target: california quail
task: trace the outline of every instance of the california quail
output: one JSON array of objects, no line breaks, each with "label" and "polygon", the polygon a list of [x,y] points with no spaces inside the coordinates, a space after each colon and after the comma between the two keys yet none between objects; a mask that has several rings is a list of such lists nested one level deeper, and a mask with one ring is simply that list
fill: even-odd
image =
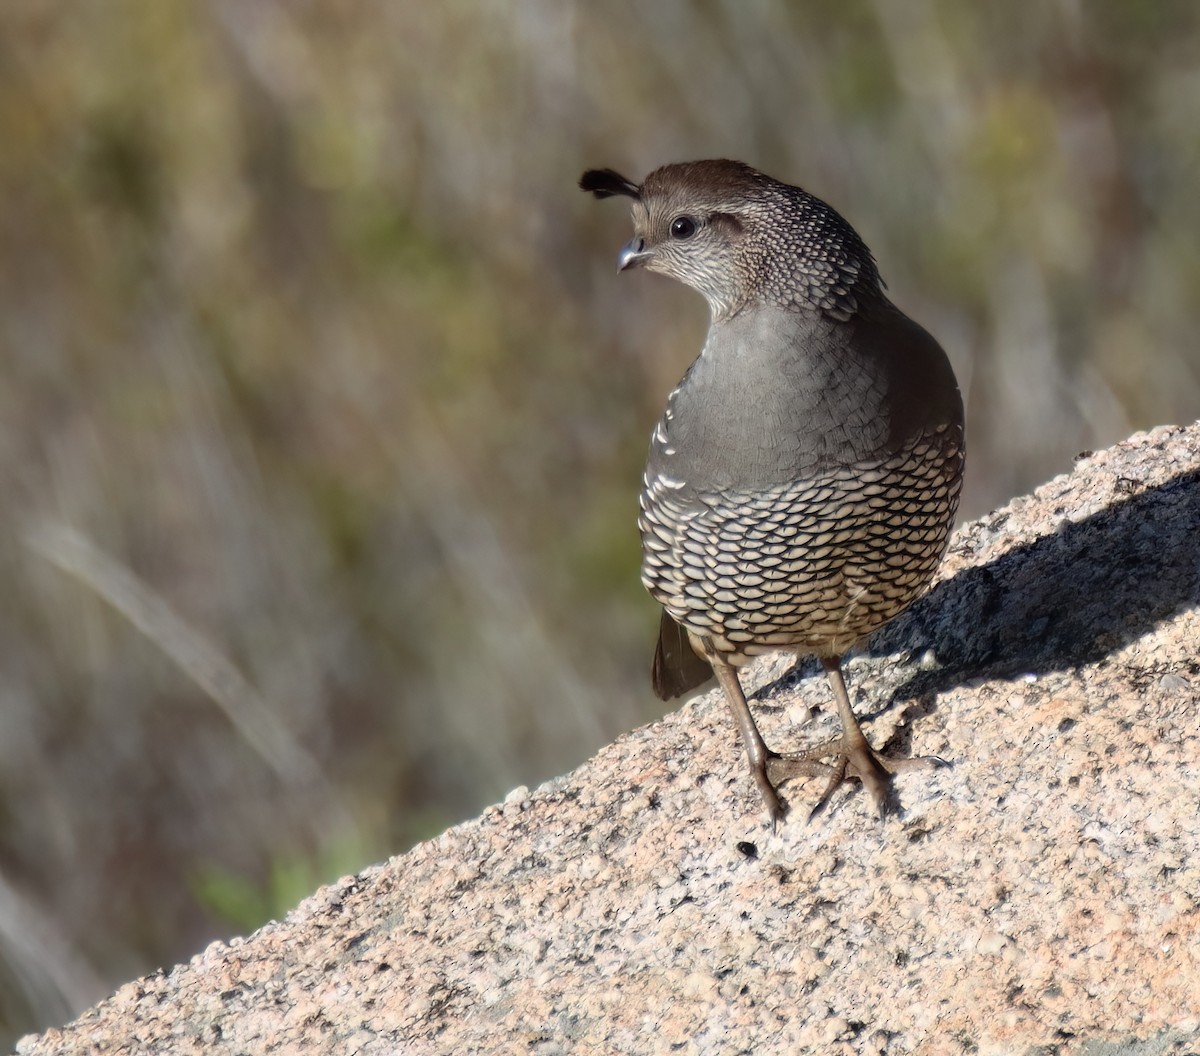
[{"label": "california quail", "polygon": [[[853,715],[839,658],[857,642],[895,617],[927,589],[945,549],[957,507],[964,465],[963,408],[954,373],[936,340],[889,302],[872,255],[852,227],[825,202],[736,161],[716,160],[663,166],[636,184],[610,169],[585,171],[579,185],[599,198],[630,197],[635,236],[618,254],[618,271],[640,267],[672,277],[705,295],[712,320],[703,348],[672,394],[652,436],[640,503],[643,584],[665,609],[651,677],[663,700],[681,694],[715,674],[729,702],[772,823],[784,815],[776,784],[795,774],[828,774],[829,782],[814,814],[847,777],[858,777],[884,814],[891,772],[918,760],[888,759],[871,748]],[[829,679],[844,733],[836,742],[783,756],[767,748],[749,711],[735,668],[754,655],[779,650],[819,656]]]}]

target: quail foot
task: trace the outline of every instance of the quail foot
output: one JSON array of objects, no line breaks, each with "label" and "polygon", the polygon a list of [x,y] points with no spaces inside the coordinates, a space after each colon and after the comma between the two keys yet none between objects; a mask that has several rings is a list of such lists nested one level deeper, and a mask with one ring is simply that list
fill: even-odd
[{"label": "quail foot", "polygon": [[[891,773],[919,760],[885,758],[871,747],[853,714],[839,658],[856,643],[891,620],[927,590],[945,549],[957,508],[964,466],[963,404],[949,361],[935,339],[888,300],[871,252],[847,222],[822,200],[738,162],[713,160],[663,166],[637,184],[610,169],[585,171],[579,185],[599,198],[630,198],[634,233],[617,258],[620,271],[639,268],[669,276],[702,293],[712,316],[703,348],[673,392],[652,434],[640,502],[643,584],[664,608],[652,673],[653,688],[665,700],[688,691],[715,674],[734,716],[754,778],[774,824],[786,810],[777,785],[798,774],[827,780],[814,814],[846,778],[858,778],[882,815],[887,810]],[[821,658],[843,730],[836,742],[782,755],[767,748],[746,702],[736,668],[757,654],[782,650]]]}]

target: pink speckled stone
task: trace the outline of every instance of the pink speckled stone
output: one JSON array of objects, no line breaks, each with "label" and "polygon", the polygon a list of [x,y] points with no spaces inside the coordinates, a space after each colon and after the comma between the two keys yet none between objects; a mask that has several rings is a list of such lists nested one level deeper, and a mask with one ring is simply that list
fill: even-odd
[{"label": "pink speckled stone", "polygon": [[[1022,1053],[1036,1044],[1097,1053],[1187,1052],[1200,1025],[1200,595],[1200,427],[1160,428],[1080,461],[1073,472],[958,532],[936,592],[847,666],[852,695],[874,741],[949,760],[951,767],[904,772],[896,782],[901,811],[881,825],[858,788],[845,789],[815,822],[804,818],[818,788],[798,783],[785,788],[799,809],[771,833],[720,696],[712,692],[610,746],[573,773],[506,801],[403,856],[317,891],[282,922],[200,953],[187,965],[130,984],[67,1027],[21,1041],[19,1053],[541,1053]],[[777,748],[814,743],[828,731],[824,677],[788,678],[789,658],[766,658],[749,671],[766,737]]]}]

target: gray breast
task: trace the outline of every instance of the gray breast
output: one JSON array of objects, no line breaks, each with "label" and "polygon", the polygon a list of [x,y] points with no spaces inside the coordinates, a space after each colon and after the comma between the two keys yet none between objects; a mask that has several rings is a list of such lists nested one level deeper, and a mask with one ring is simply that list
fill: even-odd
[{"label": "gray breast", "polygon": [[834,657],[894,617],[926,589],[942,557],[956,512],[962,479],[963,441],[961,402],[945,356],[930,336],[888,305],[886,317],[866,316],[851,323],[760,312],[742,326],[714,330],[704,351],[676,391],[654,435],[641,497],[642,577],[648,590],[682,626],[735,658],[784,647]]}]

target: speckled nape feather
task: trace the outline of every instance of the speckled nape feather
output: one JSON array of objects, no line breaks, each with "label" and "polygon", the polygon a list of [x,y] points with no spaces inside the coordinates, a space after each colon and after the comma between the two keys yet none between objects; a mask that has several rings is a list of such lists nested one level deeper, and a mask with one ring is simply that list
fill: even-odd
[{"label": "speckled nape feather", "polygon": [[740,271],[756,297],[766,303],[788,308],[815,308],[843,320],[851,317],[861,301],[878,295],[882,285],[873,257],[855,230],[830,206],[802,189],[779,182],[740,162],[721,160],[667,165],[648,174],[636,195],[650,209],[661,202],[667,212],[682,207],[685,196],[717,215],[735,217],[744,229],[744,237],[738,240],[733,267]]},{"label": "speckled nape feather", "polygon": [[[668,399],[666,411],[653,432],[641,497],[642,579],[665,610],[653,672],[655,689],[666,696],[701,682],[708,668],[690,661],[682,637],[718,677],[745,743],[752,771],[773,821],[784,813],[776,786],[785,777],[824,772],[830,780],[817,809],[848,775],[863,781],[881,812],[886,807],[890,774],[908,760],[887,760],[869,746],[852,713],[838,658],[862,638],[887,623],[927,590],[945,549],[958,505],[963,469],[963,412],[957,385],[945,354],[932,337],[889,302],[871,253],[851,226],[822,200],[737,162],[722,160],[669,165],[651,172],[639,187],[610,170],[589,170],[580,185],[600,196],[630,196],[635,231],[618,264],[666,274],[700,291],[711,306],[712,323],[702,352]],[[755,654],[782,649],[823,658],[844,732],[836,743],[783,757],[766,747],[745,701],[735,668]]]}]

